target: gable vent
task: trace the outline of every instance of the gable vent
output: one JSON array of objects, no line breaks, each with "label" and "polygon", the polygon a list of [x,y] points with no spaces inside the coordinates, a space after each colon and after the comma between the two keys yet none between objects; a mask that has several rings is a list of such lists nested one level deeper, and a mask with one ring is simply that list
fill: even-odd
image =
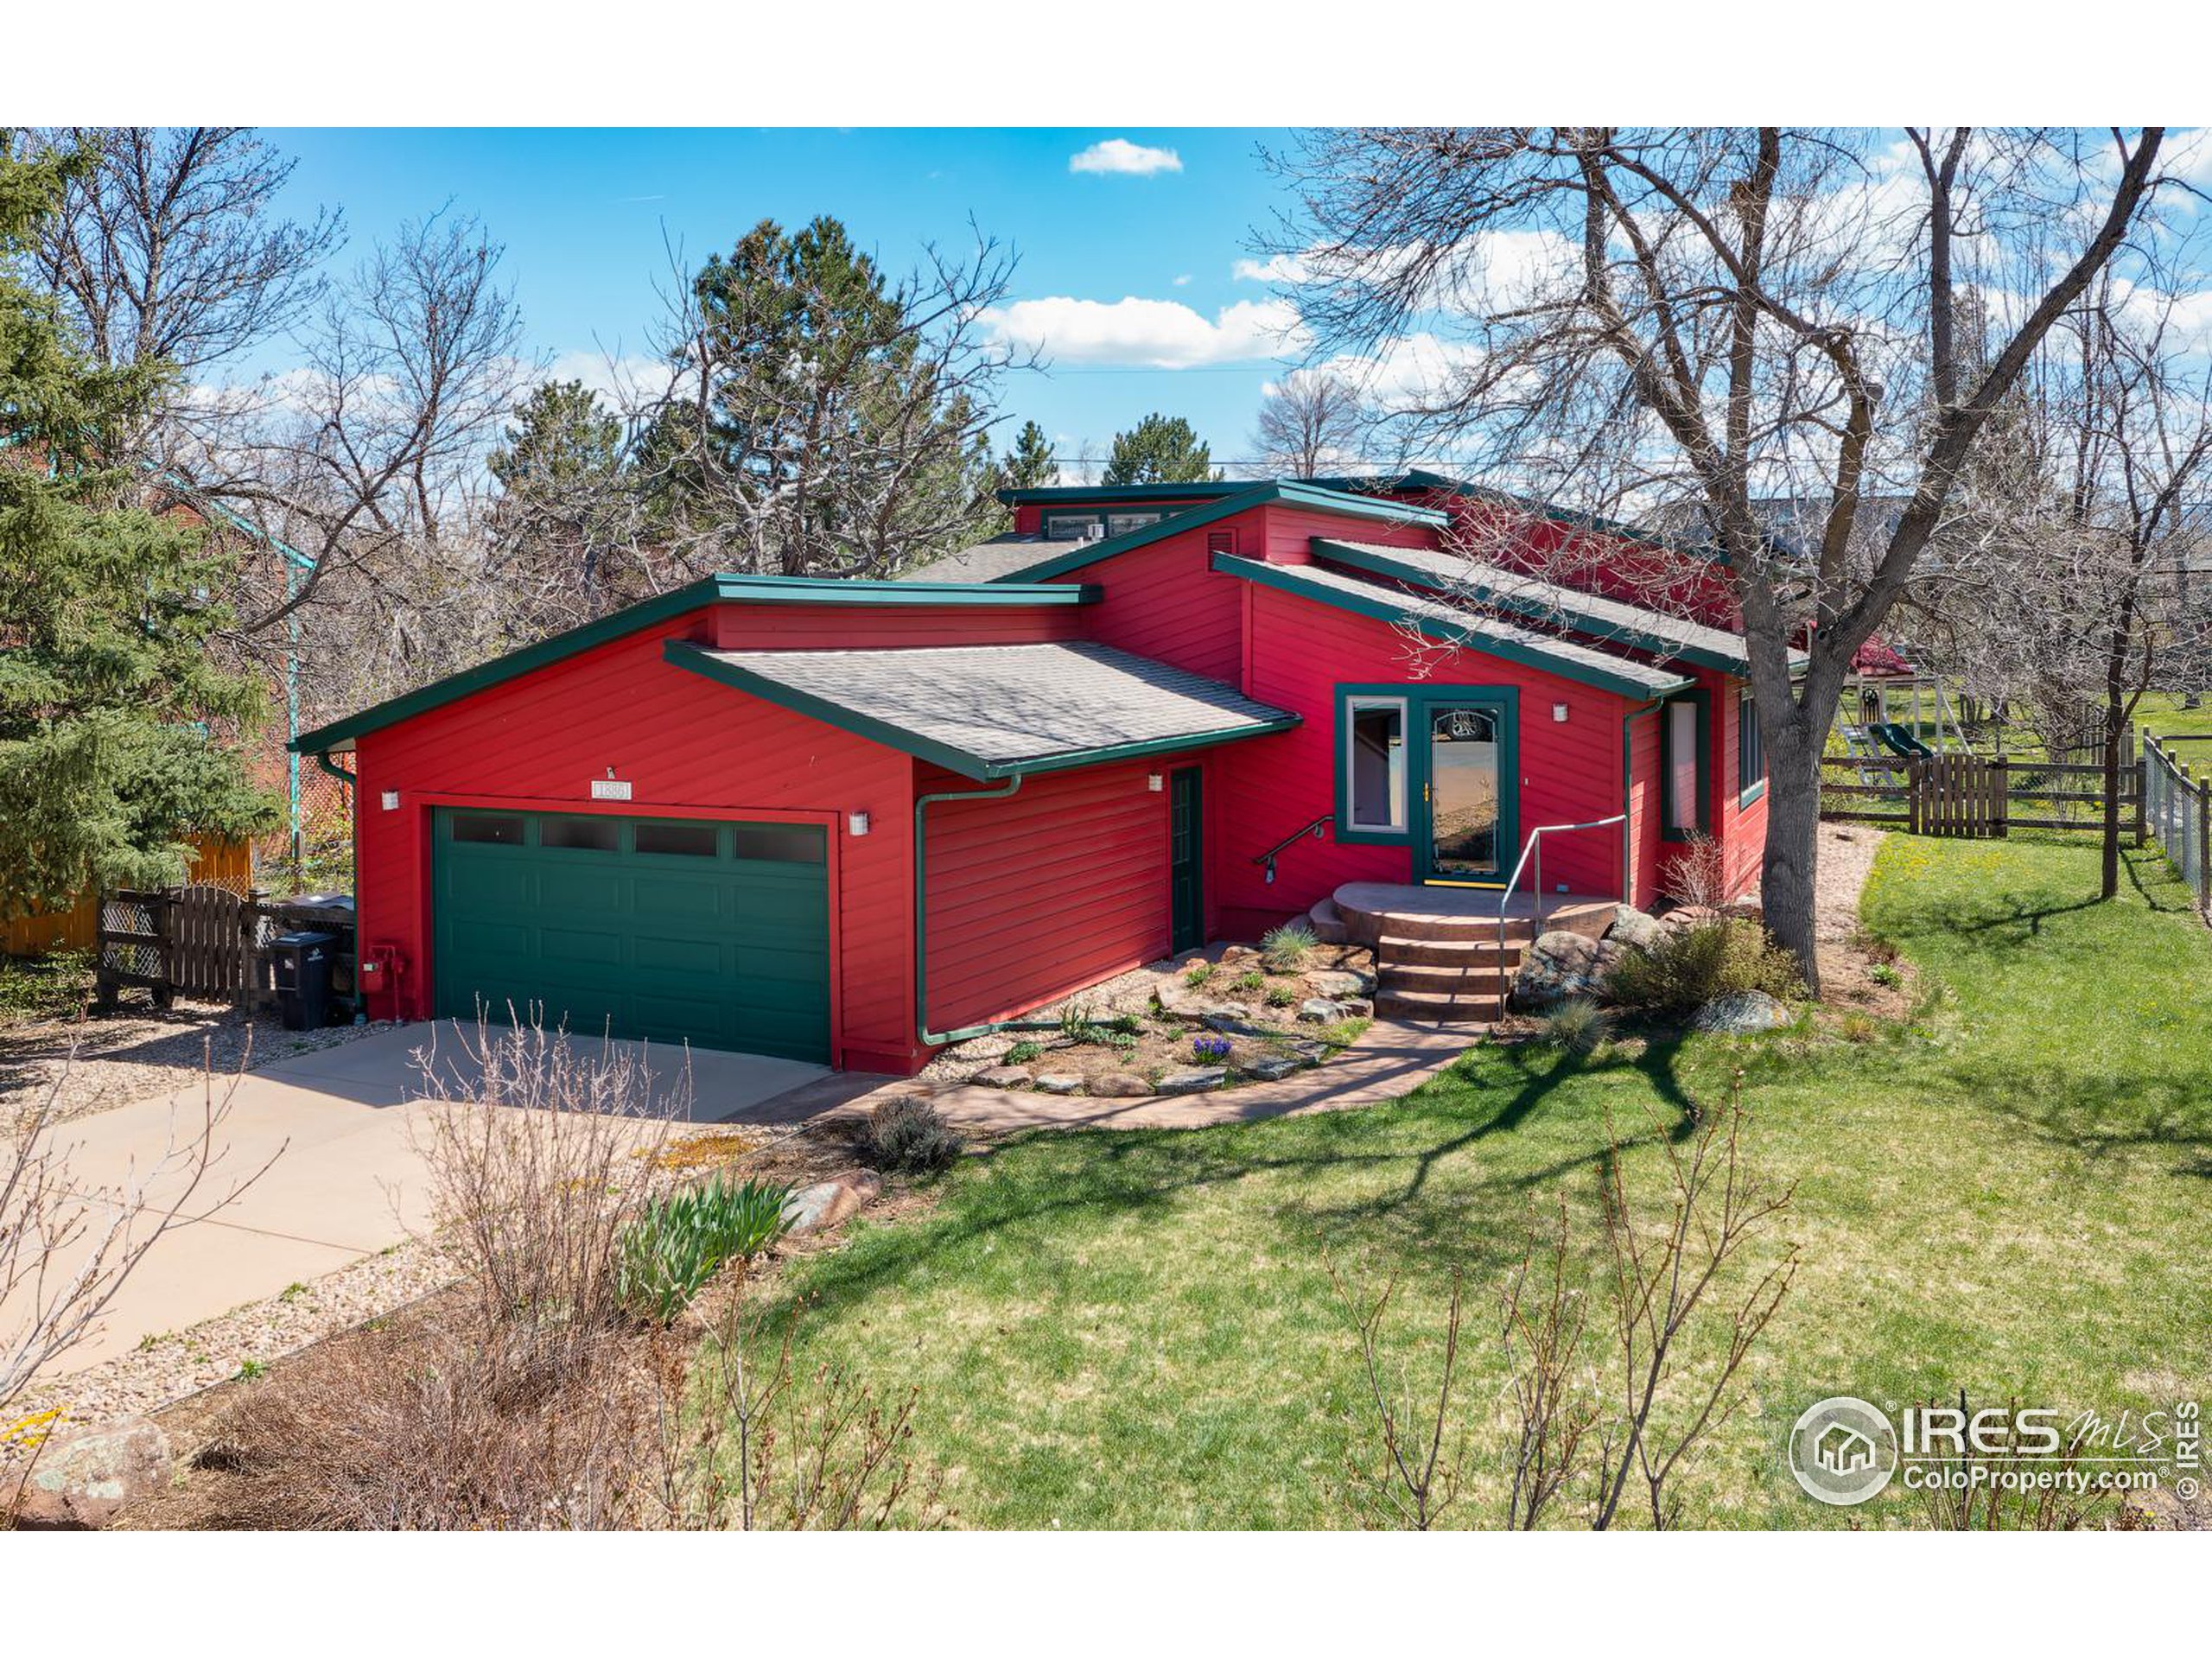
[{"label": "gable vent", "polygon": [[1207,535],[1207,549],[1209,555],[1222,554],[1235,556],[1236,552],[1236,531],[1233,529],[1211,530]]}]

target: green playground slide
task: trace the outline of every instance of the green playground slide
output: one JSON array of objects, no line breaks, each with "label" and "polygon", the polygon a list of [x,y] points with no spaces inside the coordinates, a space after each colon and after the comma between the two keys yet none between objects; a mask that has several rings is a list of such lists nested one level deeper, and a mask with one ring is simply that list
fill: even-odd
[{"label": "green playground slide", "polygon": [[1896,722],[1872,722],[1866,728],[1883,746],[1897,754],[1909,759],[1933,757],[1935,752],[1908,728]]}]

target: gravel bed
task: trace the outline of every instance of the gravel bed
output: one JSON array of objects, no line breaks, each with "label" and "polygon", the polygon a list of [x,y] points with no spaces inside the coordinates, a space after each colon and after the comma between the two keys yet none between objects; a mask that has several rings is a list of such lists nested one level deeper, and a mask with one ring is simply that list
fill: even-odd
[{"label": "gravel bed", "polygon": [[388,1027],[383,1023],[289,1032],[273,1008],[244,1019],[231,1004],[180,1001],[169,1010],[132,1008],[79,1020],[46,1021],[0,1029],[0,1102],[25,1106],[60,1082],[57,1122],[198,1086],[207,1066],[219,1077],[351,1041]]},{"label": "gravel bed", "polygon": [[1875,827],[1825,823],[1820,824],[1815,877],[1815,938],[1822,944],[1840,944],[1850,942],[1860,929],[1859,899],[1886,832]]},{"label": "gravel bed", "polygon": [[387,1314],[453,1281],[454,1269],[438,1251],[423,1241],[409,1241],[262,1302],[245,1306],[181,1332],[149,1338],[136,1350],[83,1370],[35,1383],[10,1413],[18,1418],[59,1407],[72,1421],[102,1421],[147,1413],[238,1376],[246,1362],[268,1363],[372,1318]]}]

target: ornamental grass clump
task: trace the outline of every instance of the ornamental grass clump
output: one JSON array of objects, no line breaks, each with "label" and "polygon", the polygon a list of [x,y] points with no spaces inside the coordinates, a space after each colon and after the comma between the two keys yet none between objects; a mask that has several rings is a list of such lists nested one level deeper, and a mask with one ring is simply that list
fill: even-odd
[{"label": "ornamental grass clump", "polygon": [[1293,921],[1268,930],[1262,935],[1261,944],[1264,964],[1270,971],[1287,973],[1304,968],[1319,945],[1318,937],[1307,925]]},{"label": "ornamental grass clump", "polygon": [[1599,1005],[1591,999],[1579,997],[1565,1000],[1543,1016],[1538,1039],[1545,1045],[1571,1054],[1587,1055],[1598,1048],[1610,1034],[1611,1020]]},{"label": "ornamental grass clump", "polygon": [[651,1203],[620,1237],[617,1259],[617,1287],[622,1303],[640,1315],[667,1323],[677,1318],[727,1262],[750,1262],[770,1248],[787,1229],[784,1209],[791,1190],[786,1185],[755,1180],[739,1183],[719,1177],[703,1185],[684,1188]]}]

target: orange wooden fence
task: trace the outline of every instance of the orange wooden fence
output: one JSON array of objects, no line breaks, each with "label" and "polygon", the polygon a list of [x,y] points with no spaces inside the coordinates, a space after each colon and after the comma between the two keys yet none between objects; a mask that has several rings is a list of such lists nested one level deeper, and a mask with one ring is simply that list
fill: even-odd
[{"label": "orange wooden fence", "polygon": [[[92,950],[96,944],[99,919],[98,894],[86,894],[69,909],[0,922],[0,955],[33,956],[61,950]],[[245,842],[212,841],[200,842],[188,877],[191,883],[219,886],[243,895],[252,885],[251,850]]]}]

